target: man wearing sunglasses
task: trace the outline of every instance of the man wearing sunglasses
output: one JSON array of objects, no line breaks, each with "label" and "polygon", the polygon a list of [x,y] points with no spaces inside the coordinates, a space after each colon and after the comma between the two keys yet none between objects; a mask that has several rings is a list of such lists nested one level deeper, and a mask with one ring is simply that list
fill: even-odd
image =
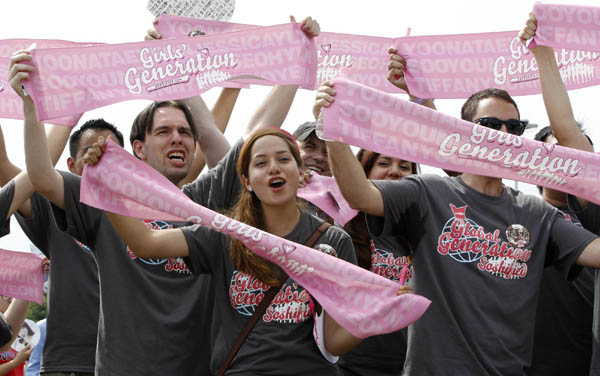
[{"label": "man wearing sunglasses", "polygon": [[[547,265],[556,265],[563,276],[574,277],[580,269],[576,264],[600,267],[600,238],[568,221],[559,211],[537,197],[526,195],[502,184],[502,179],[463,172],[461,176],[415,175],[396,181],[369,181],[348,146],[335,142],[327,142],[333,175],[350,206],[366,213],[369,230],[373,236],[393,235],[403,237],[412,247],[415,292],[432,300],[431,307],[409,329],[404,375],[523,375],[530,363],[535,314],[543,269]],[[461,119],[521,136],[525,127],[516,104],[506,91],[490,88],[473,94],[462,107]],[[314,114],[334,100],[335,92],[331,86],[322,86],[317,95]],[[391,53],[388,77],[392,83],[403,75],[404,63],[398,55]]]}]

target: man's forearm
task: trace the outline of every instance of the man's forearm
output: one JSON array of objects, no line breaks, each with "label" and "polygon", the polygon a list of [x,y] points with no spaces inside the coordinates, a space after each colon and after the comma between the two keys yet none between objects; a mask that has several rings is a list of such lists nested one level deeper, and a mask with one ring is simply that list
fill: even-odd
[{"label": "man's forearm", "polygon": [[383,216],[383,205],[379,191],[367,178],[363,169],[360,163],[354,155],[348,145],[337,142],[327,142],[330,167],[338,185],[344,197],[352,208],[371,214]]},{"label": "man's forearm", "polygon": [[213,118],[204,101],[200,96],[184,99],[183,102],[187,104],[191,111],[197,132],[199,137],[198,144],[202,150],[206,163],[210,166],[215,166],[227,153],[230,147],[229,143],[223,134],[216,127]]},{"label": "man's forearm", "polygon": [[549,120],[554,134],[560,145],[586,151],[593,151],[592,146],[580,130],[574,117],[569,97],[558,68],[553,48],[544,46],[537,46],[534,51],[535,58],[538,66],[542,91],[542,95]]}]

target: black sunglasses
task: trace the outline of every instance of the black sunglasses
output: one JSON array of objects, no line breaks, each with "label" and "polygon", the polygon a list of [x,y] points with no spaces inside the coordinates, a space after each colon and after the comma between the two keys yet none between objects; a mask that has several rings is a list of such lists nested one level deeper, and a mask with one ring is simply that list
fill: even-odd
[{"label": "black sunglasses", "polygon": [[507,128],[508,133],[514,134],[519,136],[523,134],[527,125],[527,122],[515,119],[502,120],[495,117],[483,117],[475,120],[474,122],[483,126],[491,128],[499,131],[504,123]]}]

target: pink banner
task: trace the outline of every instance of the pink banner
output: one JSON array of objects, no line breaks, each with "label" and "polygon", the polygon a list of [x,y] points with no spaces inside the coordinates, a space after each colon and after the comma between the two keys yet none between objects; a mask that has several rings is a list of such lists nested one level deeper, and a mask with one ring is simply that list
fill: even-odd
[{"label": "pink banner", "polygon": [[[398,49],[398,53],[406,59],[406,78],[411,94],[423,98],[467,98],[473,93],[491,87],[504,89],[514,96],[541,93],[537,64],[532,53],[520,43],[517,31],[491,33],[410,37],[397,38],[394,42]],[[567,89],[573,89],[592,86],[600,84],[600,53],[558,49],[556,55],[562,77]]]},{"label": "pink banner", "polygon": [[358,214],[358,211],[351,208],[341,193],[333,177],[322,176],[317,174],[312,174],[310,182],[306,187],[298,189],[297,195],[315,205],[326,213],[339,224],[343,226]]},{"label": "pink banner", "polygon": [[537,19],[537,26],[536,35],[534,39],[537,44],[554,47],[567,48],[575,50],[590,51],[600,51],[600,7],[594,7],[536,3],[533,10]]},{"label": "pink banner", "polygon": [[81,202],[105,210],[133,217],[185,221],[202,224],[212,229],[237,238],[255,253],[277,264],[292,278],[312,294],[335,320],[355,336],[361,338],[396,331],[412,323],[420,317],[431,303],[426,298],[412,294],[397,295],[399,285],[382,277],[339,259],[259,230],[212,211],[194,203],[163,176],[151,167],[135,158],[113,142],[109,142],[105,153],[98,165],[85,167],[81,185]]},{"label": "pink banner", "polygon": [[341,77],[335,80],[336,98],[331,106],[324,108],[324,137],[395,157],[444,169],[494,177],[506,178],[543,186],[572,194],[590,201],[600,204],[600,155],[527,139],[461,120],[356,83]]},{"label": "pink banner", "polygon": [[44,282],[41,257],[32,253],[18,252],[0,249],[0,294],[6,296],[35,302],[39,304],[43,304],[43,284]]},{"label": "pink banner", "polygon": [[[37,40],[29,39],[9,39],[5,40],[0,40],[0,118],[24,120],[22,99],[12,89],[8,80],[8,70],[10,63],[10,57],[15,51],[28,49],[34,43],[40,48],[74,47],[79,46],[92,45],[89,43],[79,43],[60,40],[47,40],[41,39]],[[75,115],[57,119],[51,119],[46,122],[59,125],[73,126],[77,124],[82,115],[81,113]]]},{"label": "pink banner", "polygon": [[[394,40],[390,38],[322,32],[314,41],[317,47],[318,63],[315,85],[318,86],[321,82],[334,78],[341,68],[349,68],[348,76],[355,81],[388,92],[404,92],[387,81],[388,50]],[[159,23],[155,26],[165,39],[187,35],[191,32],[202,32],[209,34],[237,31],[250,30],[260,26],[194,19],[183,17],[163,15],[159,17]],[[249,81],[241,81],[243,82],[258,83]]]},{"label": "pink banner", "polygon": [[177,38],[134,43],[76,48],[36,49],[32,51],[33,63],[38,69],[24,85],[36,103],[41,120],[66,116],[123,101],[135,99],[165,100],[184,98],[200,94],[221,82],[239,77],[257,77],[277,84],[296,85],[313,89],[316,66],[315,44],[301,30],[299,24],[286,24],[241,32],[222,34],[215,36]]}]

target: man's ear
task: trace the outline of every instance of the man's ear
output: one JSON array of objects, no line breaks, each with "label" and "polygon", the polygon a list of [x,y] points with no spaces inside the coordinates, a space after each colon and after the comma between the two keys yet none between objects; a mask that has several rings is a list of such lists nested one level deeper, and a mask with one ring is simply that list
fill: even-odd
[{"label": "man's ear", "polygon": [[144,144],[145,143],[139,140],[134,140],[132,145],[132,149],[135,156],[141,160],[146,160],[145,154],[143,149]]},{"label": "man's ear", "polygon": [[74,174],[76,174],[76,170],[75,161],[70,157],[67,158],[67,163],[69,171]]}]

